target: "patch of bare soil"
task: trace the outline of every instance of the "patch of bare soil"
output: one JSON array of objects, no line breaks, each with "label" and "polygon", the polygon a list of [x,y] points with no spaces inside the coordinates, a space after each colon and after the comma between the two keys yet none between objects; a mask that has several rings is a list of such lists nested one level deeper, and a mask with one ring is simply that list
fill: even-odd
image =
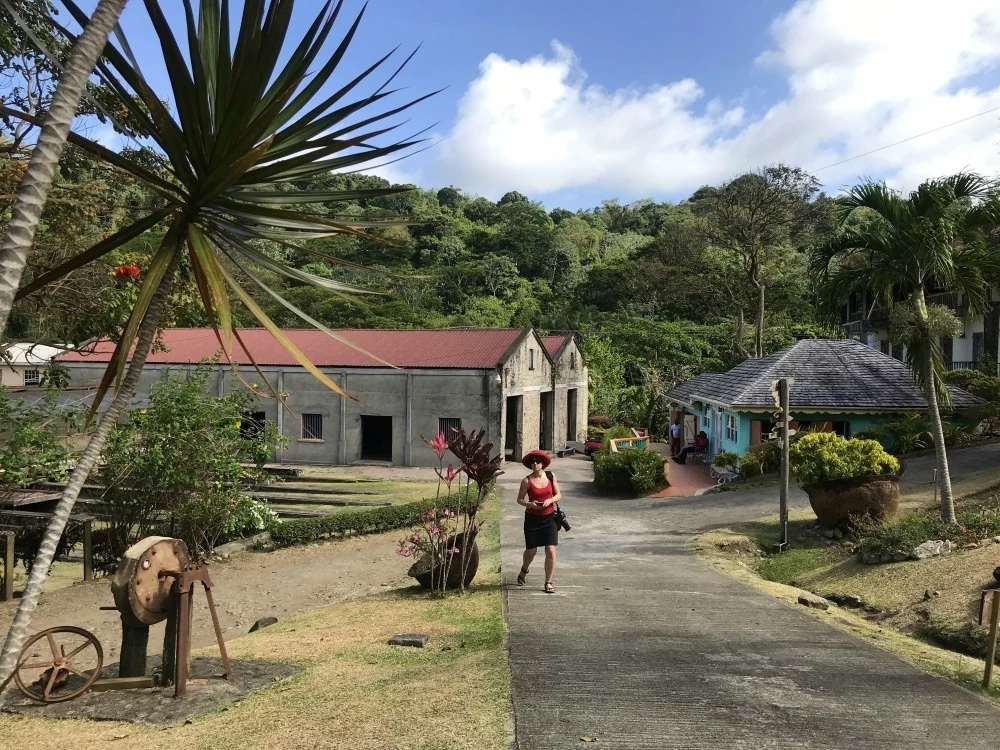
[{"label": "patch of bare soil", "polygon": [[[385,534],[334,541],[264,553],[246,552],[210,566],[214,594],[224,636],[226,640],[246,633],[258,618],[273,616],[281,620],[334,603],[394,588],[409,586],[413,582],[406,574],[410,562],[394,553],[403,532],[395,531]],[[120,648],[121,627],[117,611],[102,611],[98,607],[113,605],[109,579],[81,582],[43,594],[31,622],[32,632],[59,625],[77,625],[93,632],[103,644],[106,663],[117,661]],[[210,646],[216,641],[203,593],[196,591],[193,634],[194,647]],[[17,600],[0,604],[0,632],[7,632],[17,604]],[[150,630],[149,653],[158,655],[161,651],[164,625],[159,623]]]}]

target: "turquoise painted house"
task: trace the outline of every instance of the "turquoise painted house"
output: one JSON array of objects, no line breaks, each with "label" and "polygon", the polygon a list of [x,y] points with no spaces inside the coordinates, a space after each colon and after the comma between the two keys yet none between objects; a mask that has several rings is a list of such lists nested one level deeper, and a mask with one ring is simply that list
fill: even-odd
[{"label": "turquoise painted house", "polygon": [[[831,430],[848,437],[867,427],[876,426],[883,417],[904,412],[926,412],[926,402],[905,364],[857,341],[811,339],[799,341],[764,358],[747,360],[726,373],[704,373],[674,387],[667,394],[678,415],[683,415],[687,442],[702,429],[709,435],[711,454],[731,451],[742,455],[748,447],[767,439],[774,426],[773,414],[776,410],[771,385],[780,378],[793,378],[789,398],[793,429]],[[963,408],[976,405],[980,401],[963,390],[951,388],[954,407]]]}]

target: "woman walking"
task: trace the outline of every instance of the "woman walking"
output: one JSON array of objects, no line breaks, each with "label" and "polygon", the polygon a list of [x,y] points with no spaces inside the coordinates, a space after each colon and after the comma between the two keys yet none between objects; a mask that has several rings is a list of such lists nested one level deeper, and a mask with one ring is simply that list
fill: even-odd
[{"label": "woman walking", "polygon": [[534,450],[525,455],[521,462],[532,472],[521,481],[517,502],[526,508],[524,524],[525,544],[522,568],[517,578],[518,585],[524,585],[530,564],[534,558],[538,547],[545,547],[545,577],[544,592],[554,594],[553,577],[556,560],[556,548],[558,544],[558,527],[555,520],[555,506],[561,498],[558,482],[553,473],[545,471],[552,459],[543,451]]}]

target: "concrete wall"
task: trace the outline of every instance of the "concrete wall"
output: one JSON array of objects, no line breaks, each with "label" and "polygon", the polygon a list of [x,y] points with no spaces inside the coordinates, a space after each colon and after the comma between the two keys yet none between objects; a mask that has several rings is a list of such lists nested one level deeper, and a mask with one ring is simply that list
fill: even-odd
[{"label": "concrete wall", "polygon": [[[589,414],[589,403],[588,392],[589,384],[588,371],[574,339],[566,345],[559,357],[554,363],[555,409],[555,445],[561,446],[568,441],[585,441],[587,433],[587,422]],[[568,412],[569,390],[576,390],[576,428],[573,434],[568,431],[569,417]]]},{"label": "concrete wall", "polygon": [[20,365],[10,365],[0,359],[0,386],[5,386],[11,388],[19,388],[24,386],[24,382],[23,375],[25,370],[37,370],[41,376],[46,368],[41,366],[33,366],[29,367]]},{"label": "concrete wall", "polygon": [[[503,407],[501,414],[506,415],[506,399],[521,395],[521,435],[512,457],[517,460],[527,452],[539,448],[541,433],[540,409],[541,405],[541,394],[553,391],[553,369],[542,343],[532,330],[511,353],[503,364],[501,378]],[[553,418],[553,431],[548,437],[549,446],[555,444],[555,426],[559,422]],[[500,446],[504,444],[507,426],[505,417],[502,422]]]},{"label": "concrete wall", "polygon": [[[437,457],[421,440],[421,435],[430,439],[438,433],[438,418],[458,418],[467,431],[487,428],[489,440],[495,441],[499,432],[498,417],[489,415],[490,403],[499,403],[498,388],[492,371],[470,370],[388,370],[379,368],[323,369],[324,373],[357,400],[343,399],[300,368],[261,367],[272,387],[286,394],[287,409],[282,408],[276,399],[260,398],[254,409],[265,416],[287,440],[272,460],[285,463],[348,464],[361,460],[362,436],[362,416],[384,416],[392,419],[391,463],[403,466],[437,466]],[[146,405],[149,388],[172,370],[176,372],[194,368],[150,365],[144,370],[139,390],[130,405],[134,409]],[[68,363],[73,387],[96,387],[104,369],[103,365]],[[219,366],[210,382],[210,391],[216,396],[244,386],[229,368]],[[301,414],[319,414],[322,418],[322,440],[303,439]],[[241,374],[248,382],[261,384],[260,376],[251,368],[241,368]],[[454,456],[446,456],[445,461],[457,462]],[[69,396],[78,399],[80,394],[70,391]]]}]

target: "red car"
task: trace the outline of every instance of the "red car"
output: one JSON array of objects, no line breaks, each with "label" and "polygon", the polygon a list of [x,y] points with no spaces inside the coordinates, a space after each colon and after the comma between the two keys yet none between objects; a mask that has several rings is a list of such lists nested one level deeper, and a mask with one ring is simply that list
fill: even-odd
[{"label": "red car", "polygon": [[586,440],[584,454],[588,457],[597,452],[602,448],[603,444],[604,431],[598,431],[594,436]]}]

